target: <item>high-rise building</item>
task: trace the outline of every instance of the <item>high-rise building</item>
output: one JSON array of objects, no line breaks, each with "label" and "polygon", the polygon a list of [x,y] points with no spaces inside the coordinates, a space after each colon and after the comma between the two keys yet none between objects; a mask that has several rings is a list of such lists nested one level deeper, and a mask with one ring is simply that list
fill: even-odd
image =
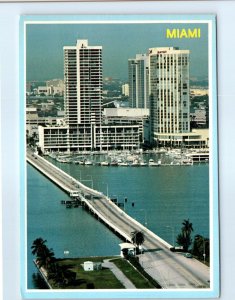
[{"label": "high-rise building", "polygon": [[102,88],[103,84],[102,79],[102,46],[89,46],[87,40],[78,40],[76,46],[69,46],[64,47],[64,67],[65,95],[65,121],[69,126],[82,125],[101,124],[102,118],[102,113],[101,109],[102,101]]},{"label": "high-rise building", "polygon": [[130,59],[128,61],[129,84],[129,106],[133,108],[149,108],[149,59],[148,55],[144,54],[138,54],[137,53],[136,58]]},{"label": "high-rise building", "polygon": [[39,145],[43,153],[53,151],[62,151],[66,152],[81,151],[120,149],[138,149],[140,145],[140,126],[137,124],[114,124],[110,125],[102,124],[103,119],[102,114],[102,89],[103,85],[102,72],[102,46],[89,46],[87,40],[78,40],[76,46],[68,46],[64,47],[64,95],[65,121],[63,125],[59,126],[39,126]]},{"label": "high-rise building", "polygon": [[169,47],[165,48],[149,48],[150,70],[150,114],[152,137],[153,141],[161,141],[165,144],[167,143],[179,145],[184,139],[190,131],[190,110],[189,71],[189,50],[179,50],[178,48]]}]

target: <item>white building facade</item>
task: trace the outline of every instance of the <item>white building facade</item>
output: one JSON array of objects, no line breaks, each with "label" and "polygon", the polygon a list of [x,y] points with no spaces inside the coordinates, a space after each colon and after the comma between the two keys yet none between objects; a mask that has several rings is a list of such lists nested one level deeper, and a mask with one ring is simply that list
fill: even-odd
[{"label": "white building facade", "polygon": [[163,48],[149,48],[150,84],[150,113],[152,141],[159,142],[163,144],[177,145],[179,146],[187,137],[190,132],[190,100],[189,77],[189,50],[179,50],[178,48],[168,47]]},{"label": "white building facade", "polygon": [[102,46],[89,46],[87,40],[78,40],[76,46],[68,46],[64,47],[64,98],[65,118],[64,126],[39,126],[39,146],[43,152],[58,151],[73,152],[80,151],[122,149],[134,149],[139,148],[140,143],[139,138],[139,125],[126,125],[124,126],[103,124],[102,105],[103,73],[102,75]]},{"label": "white building facade", "polygon": [[149,59],[148,55],[144,54],[138,54],[137,53],[136,58],[130,59],[128,61],[128,65],[129,87],[129,106],[133,108],[149,108]]}]

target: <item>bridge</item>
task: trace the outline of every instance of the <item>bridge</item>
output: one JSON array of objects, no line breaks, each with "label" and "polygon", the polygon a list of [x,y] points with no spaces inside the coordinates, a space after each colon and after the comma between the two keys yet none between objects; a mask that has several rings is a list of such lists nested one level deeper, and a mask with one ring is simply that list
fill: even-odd
[{"label": "bridge", "polygon": [[210,269],[205,265],[195,259],[187,258],[180,253],[171,252],[170,249],[172,246],[154,233],[127,214],[102,193],[88,187],[77,180],[42,157],[29,150],[27,152],[27,161],[34,167],[72,197],[78,197],[89,209],[94,215],[125,240],[131,242],[131,232],[136,231],[140,231],[144,233],[145,240],[143,245],[144,253],[139,256],[140,262],[142,266],[148,274],[158,282],[163,289],[197,289],[201,288],[205,289],[209,289],[210,285]]}]

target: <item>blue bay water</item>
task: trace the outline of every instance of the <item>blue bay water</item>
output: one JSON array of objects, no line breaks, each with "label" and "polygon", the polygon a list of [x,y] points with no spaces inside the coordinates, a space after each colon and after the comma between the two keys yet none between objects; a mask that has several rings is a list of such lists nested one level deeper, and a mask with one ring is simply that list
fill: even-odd
[{"label": "blue bay water", "polygon": [[[209,237],[209,166],[205,164],[189,166],[168,166],[156,168],[152,167],[111,167],[89,166],[70,164],[64,164],[52,161],[58,166],[79,180],[83,179],[83,183],[103,192],[111,197],[117,197],[119,202],[123,202],[126,197],[125,211],[141,223],[173,245],[173,243],[182,226],[182,221],[189,218],[193,225],[194,233]],[[68,249],[70,257],[104,255],[119,255],[119,239],[101,223],[81,208],[67,209],[60,204],[61,200],[69,199],[66,194],[31,166],[27,166],[28,176],[28,207],[27,218],[28,250],[28,288],[36,288],[31,275],[36,271],[32,263],[31,246],[34,239],[38,237],[46,238],[48,247],[52,247],[57,257],[64,257],[64,251]]]}]

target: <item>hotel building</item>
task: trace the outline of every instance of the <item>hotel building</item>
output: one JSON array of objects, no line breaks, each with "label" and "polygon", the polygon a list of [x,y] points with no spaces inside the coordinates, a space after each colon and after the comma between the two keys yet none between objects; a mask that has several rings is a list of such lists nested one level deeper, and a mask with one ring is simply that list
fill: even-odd
[{"label": "hotel building", "polygon": [[178,48],[168,47],[166,48],[150,48],[149,51],[150,73],[150,115],[152,138],[152,142],[159,142],[164,145],[181,145],[182,142],[187,142],[191,139],[190,126],[190,101],[189,78],[189,50],[179,50]]}]

